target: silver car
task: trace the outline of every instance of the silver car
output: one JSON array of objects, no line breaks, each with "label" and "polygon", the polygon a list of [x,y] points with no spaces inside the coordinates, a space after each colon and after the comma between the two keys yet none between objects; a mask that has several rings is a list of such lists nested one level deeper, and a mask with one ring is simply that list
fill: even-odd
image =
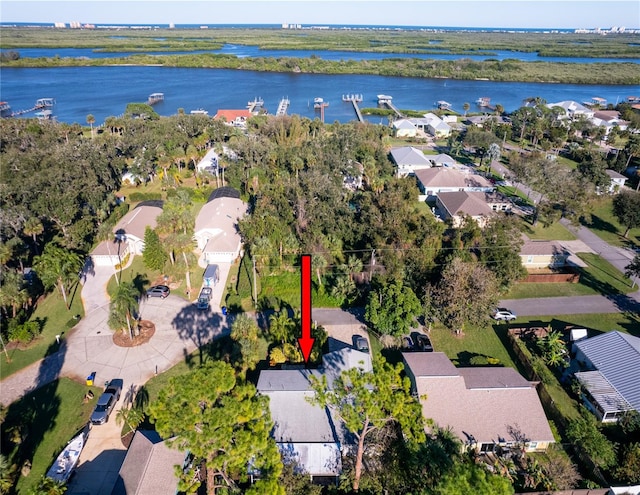
[{"label": "silver car", "polygon": [[105,423],[108,421],[110,413],[111,413],[116,403],[117,399],[113,394],[109,393],[103,393],[99,398],[93,413],[92,414],[90,420],[92,424],[100,425]]}]

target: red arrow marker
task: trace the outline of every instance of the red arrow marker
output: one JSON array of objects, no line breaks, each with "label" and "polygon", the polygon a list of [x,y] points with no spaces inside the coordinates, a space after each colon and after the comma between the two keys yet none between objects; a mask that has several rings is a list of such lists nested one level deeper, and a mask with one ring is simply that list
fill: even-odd
[{"label": "red arrow marker", "polygon": [[301,313],[302,335],[298,340],[305,363],[308,362],[313,344],[315,339],[311,337],[311,255],[302,255],[301,291]]}]

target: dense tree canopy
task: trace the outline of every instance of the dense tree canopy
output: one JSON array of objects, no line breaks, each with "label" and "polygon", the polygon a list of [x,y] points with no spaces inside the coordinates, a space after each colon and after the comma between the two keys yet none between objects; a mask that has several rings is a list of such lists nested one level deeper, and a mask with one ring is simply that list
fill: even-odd
[{"label": "dense tree canopy", "polygon": [[403,368],[401,363],[394,367],[387,363],[381,356],[374,361],[374,372],[364,372],[357,367],[344,371],[334,382],[329,390],[325,374],[321,380],[311,377],[312,385],[316,395],[312,402],[323,407],[330,407],[344,423],[345,427],[358,439],[353,484],[353,490],[358,490],[363,467],[363,456],[365,448],[370,445],[369,440],[374,432],[391,423],[397,424],[406,440],[422,442],[425,436],[420,403],[411,396],[409,379],[402,376]]},{"label": "dense tree canopy", "polygon": [[[272,483],[279,477],[282,467],[279,453],[270,433],[273,426],[270,416],[267,397],[258,395],[253,385],[237,382],[233,368],[227,363],[217,361],[183,375],[173,377],[161,391],[157,400],[149,405],[150,415],[159,433],[166,438],[174,438],[173,443],[182,449],[188,450],[198,458],[206,461],[207,475],[207,492],[214,495],[218,488],[236,488],[239,482],[245,482],[251,469],[261,472],[261,484],[256,487],[258,493],[261,486],[270,487],[271,492],[266,489],[261,493],[282,493],[278,485]],[[193,478],[193,471],[185,475]]]}]

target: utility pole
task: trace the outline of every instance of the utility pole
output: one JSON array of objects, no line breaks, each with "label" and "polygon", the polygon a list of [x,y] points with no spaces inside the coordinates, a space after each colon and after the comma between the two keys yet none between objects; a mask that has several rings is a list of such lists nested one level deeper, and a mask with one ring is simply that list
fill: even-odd
[{"label": "utility pole", "polygon": [[375,254],[376,250],[374,249],[372,249],[371,259],[370,266],[370,280],[369,280],[371,283],[373,272],[373,267],[375,264]]},{"label": "utility pole", "polygon": [[256,272],[256,265],[255,256],[252,256],[253,272],[253,295],[254,303],[257,308],[257,286],[256,277],[257,279]]}]

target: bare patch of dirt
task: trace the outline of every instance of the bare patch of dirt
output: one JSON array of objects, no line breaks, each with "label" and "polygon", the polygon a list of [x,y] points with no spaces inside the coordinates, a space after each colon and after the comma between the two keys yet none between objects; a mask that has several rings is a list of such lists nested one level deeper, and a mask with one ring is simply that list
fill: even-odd
[{"label": "bare patch of dirt", "polygon": [[155,333],[155,325],[153,322],[146,320],[141,320],[138,324],[138,334],[132,340],[129,336],[126,330],[114,333],[113,338],[114,344],[120,347],[132,347],[141,345],[149,342],[152,337]]}]

